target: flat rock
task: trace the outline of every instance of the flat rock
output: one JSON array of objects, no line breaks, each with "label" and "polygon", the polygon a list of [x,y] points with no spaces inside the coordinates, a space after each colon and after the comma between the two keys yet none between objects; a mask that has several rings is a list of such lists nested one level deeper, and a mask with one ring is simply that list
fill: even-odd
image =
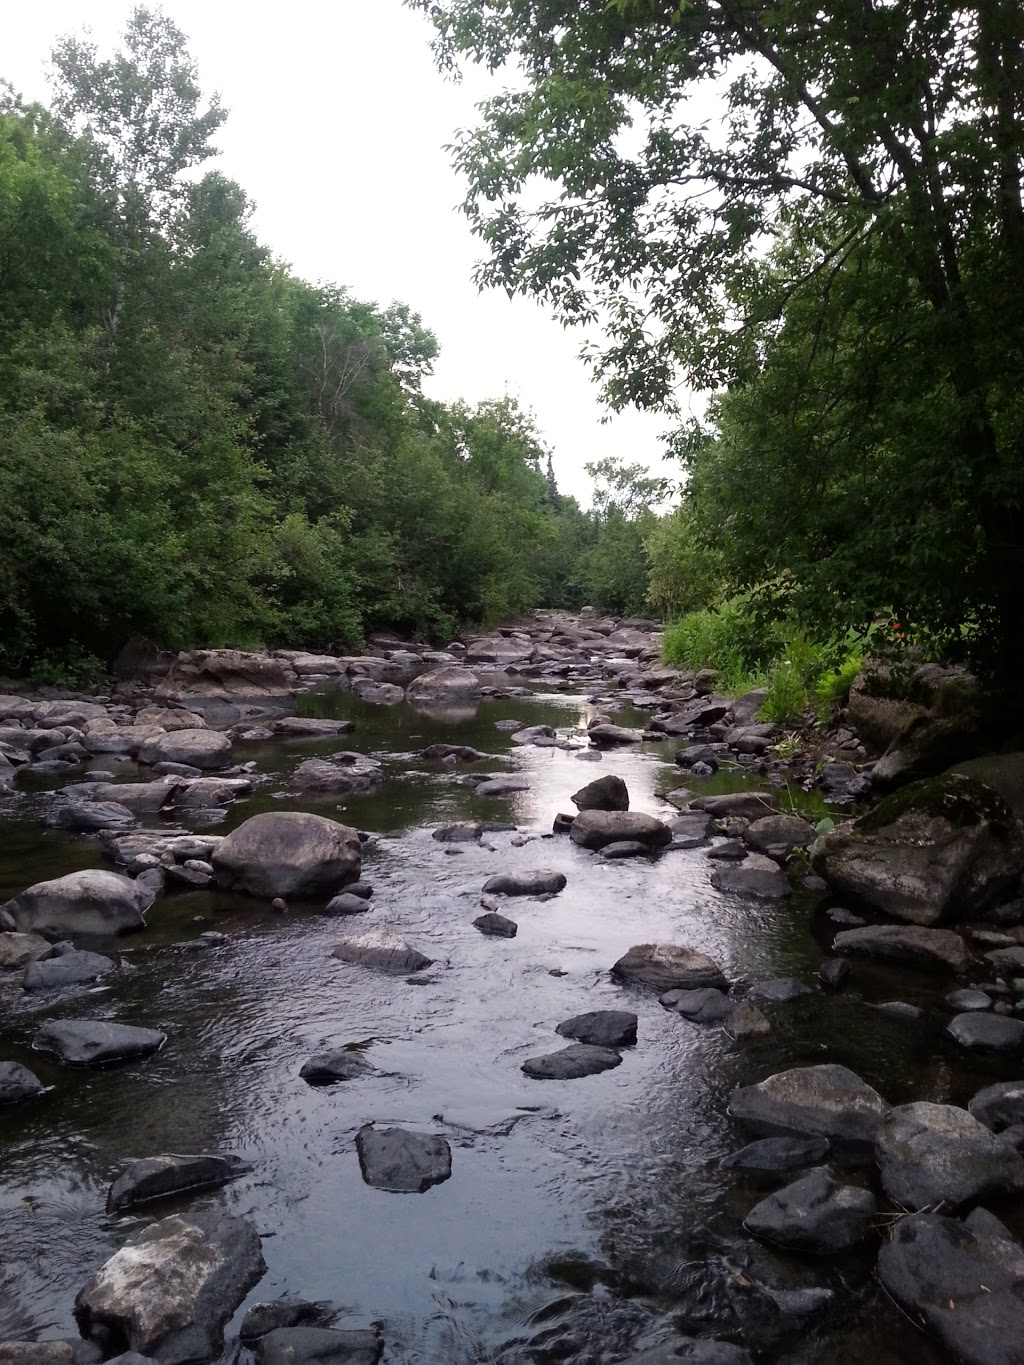
[{"label": "flat rock", "polygon": [[315,1055],[302,1065],[299,1074],[308,1084],[318,1086],[356,1079],[373,1072],[374,1068],[361,1052],[350,1049],[340,1049]]},{"label": "flat rock", "polygon": [[166,1034],[156,1030],[93,1020],[51,1020],[41,1025],[33,1036],[32,1047],[36,1050],[55,1053],[61,1061],[71,1065],[97,1065],[144,1057],[160,1049],[166,1040]]},{"label": "flat rock", "polygon": [[816,1170],[784,1188],[771,1194],[752,1209],[744,1221],[745,1229],[755,1235],[782,1247],[822,1255],[840,1255],[858,1246],[867,1239],[878,1207],[874,1195],[865,1189],[837,1184],[825,1170]]},{"label": "flat rock", "polygon": [[732,1013],[734,1003],[722,990],[714,988],[673,989],[661,995],[659,1001],[663,1006],[695,1022],[707,1024],[720,1023]]},{"label": "flat rock", "polygon": [[984,991],[977,989],[966,988],[952,991],[945,996],[943,1002],[946,1007],[956,1013],[992,1010],[993,998]]},{"label": "flat rock", "polygon": [[214,1211],[166,1218],[134,1234],[100,1269],[75,1298],[75,1315],[83,1335],[106,1340],[109,1332],[141,1353],[155,1355],[163,1365],[183,1365],[217,1358],[224,1349],[223,1327],[266,1270],[256,1229],[246,1220]]},{"label": "flat rock", "polygon": [[306,1325],[325,1325],[337,1317],[337,1311],[330,1304],[306,1300],[293,1296],[286,1296],[279,1299],[253,1304],[245,1313],[239,1332],[242,1342],[249,1344],[277,1329]]},{"label": "flat rock", "polygon": [[947,1026],[947,1033],[958,1043],[967,1049],[1016,1057],[1024,1055],[1024,1020],[980,1012],[967,1012],[956,1015]]},{"label": "flat rock", "polygon": [[424,748],[421,755],[424,760],[443,762],[453,760],[464,762],[476,762],[491,759],[492,755],[471,746],[447,743],[435,743]]},{"label": "flat rock", "polygon": [[289,716],[278,719],[274,724],[274,731],[279,735],[292,738],[318,738],[350,733],[355,729],[354,721],[326,718],[298,716]]},{"label": "flat rock", "polygon": [[583,1044],[573,1044],[553,1053],[530,1058],[523,1062],[521,1069],[526,1075],[536,1079],[575,1079],[595,1074],[617,1067],[622,1061],[621,1055],[615,1050],[608,1047]]},{"label": "flat rock", "polygon": [[629,794],[625,782],[618,776],[608,774],[592,781],[581,788],[570,798],[579,810],[629,811]]},{"label": "flat rock", "polygon": [[383,1340],[369,1329],[344,1330],[302,1325],[274,1329],[260,1338],[255,1350],[255,1365],[376,1365],[383,1352]]},{"label": "flat rock", "polygon": [[211,855],[219,889],[240,892],[269,900],[279,897],[310,897],[331,896],[359,877],[361,866],[361,845],[357,831],[336,821],[308,812],[267,812],[250,817],[222,840]]},{"label": "flat rock", "polygon": [[1024,1336],[1024,1250],[995,1216],[983,1209],[976,1209],[963,1221],[937,1214],[917,1214],[899,1220],[879,1251],[878,1277],[889,1294],[963,1365],[1021,1365]]},{"label": "flat rock", "polygon": [[80,833],[89,833],[112,828],[126,828],[136,821],[136,813],[127,806],[117,801],[104,800],[85,803],[75,802],[59,807],[48,822],[57,827]]},{"label": "flat rock", "polygon": [[528,778],[509,775],[500,775],[486,779],[474,786],[474,795],[481,797],[497,797],[509,795],[524,791],[530,790],[532,784]]},{"label": "flat rock", "polygon": [[999,1193],[1024,1191],[1024,1158],[965,1110],[949,1105],[920,1102],[891,1108],[882,1118],[876,1143],[876,1156],[885,1193],[898,1205],[915,1212],[933,1207],[952,1212]]},{"label": "flat rock", "polygon": [[207,772],[225,767],[231,762],[231,741],[228,736],[217,731],[205,729],[177,730],[178,731],[158,736],[144,745],[139,752],[139,762],[146,764],[165,762],[184,763]]},{"label": "flat rock", "polygon": [[131,1162],[109,1187],[106,1204],[107,1213],[112,1214],[159,1199],[189,1191],[199,1191],[219,1188],[251,1169],[250,1165],[236,1156],[164,1154]]},{"label": "flat rock", "polygon": [[57,937],[73,934],[118,934],[142,929],[145,925],[144,913],[154,897],[130,879],[117,873],[98,869],[85,869],[51,880],[35,884],[1,907],[12,917],[16,930]]},{"label": "flat rock", "polygon": [[830,1063],[815,1066],[796,1068],[774,1074],[761,1083],[736,1089],[730,1096],[729,1113],[736,1120],[763,1132],[825,1137],[831,1141],[874,1144],[881,1119],[889,1107],[878,1093],[846,1067]]},{"label": "flat rock", "polygon": [[518,927],[516,922],[496,912],[486,912],[473,920],[474,926],[482,933],[489,936],[495,936],[507,938],[513,938],[517,935]]},{"label": "flat rock", "polygon": [[926,968],[962,972],[970,965],[971,955],[963,939],[953,931],[910,925],[870,925],[839,932],[834,938],[834,950],[842,955],[863,957]]},{"label": "flat rock", "polygon": [[35,1097],[43,1093],[45,1088],[42,1083],[29,1069],[18,1063],[10,1061],[0,1061],[0,1105],[18,1102]]},{"label": "flat rock", "polygon": [[476,674],[461,666],[453,664],[423,673],[407,685],[405,693],[406,700],[412,703],[425,703],[442,706],[447,705],[457,706],[478,699],[480,695],[480,679]]},{"label": "flat rock", "polygon": [[775,798],[768,792],[734,792],[720,795],[701,797],[690,802],[690,809],[703,811],[717,819],[730,818],[744,819],[753,822],[777,812]]},{"label": "flat rock", "polygon": [[92,788],[92,798],[101,803],[117,803],[138,814],[156,814],[169,805],[174,797],[180,780],[175,777],[143,782],[99,783]]},{"label": "flat rock", "polygon": [[727,988],[727,982],[719,966],[706,955],[696,950],[673,944],[639,944],[632,947],[611,967],[612,975],[626,982],[650,986],[662,992],[678,989],[691,989],[703,987]]},{"label": "flat rock", "polygon": [[631,1012],[615,1010],[600,1010],[582,1014],[563,1021],[555,1027],[557,1033],[581,1043],[602,1048],[613,1049],[637,1043],[637,1015]]},{"label": "flat rock", "polygon": [[821,1138],[775,1137],[757,1140],[724,1158],[721,1164],[724,1168],[766,1174],[782,1174],[820,1164],[827,1160],[830,1149],[828,1140]]},{"label": "flat rock", "polygon": [[115,969],[115,963],[108,957],[93,952],[73,951],[39,961],[31,962],[26,968],[23,980],[24,990],[33,992],[59,988],[94,981]]},{"label": "flat rock", "polygon": [[486,881],[482,889],[485,894],[501,894],[509,896],[520,896],[559,893],[566,885],[567,880],[564,874],[558,872],[539,870],[533,870],[494,875]]},{"label": "flat rock", "polygon": [[382,1128],[366,1125],[357,1132],[356,1143],[363,1180],[374,1187],[394,1192],[422,1192],[451,1178],[451,1150],[447,1141],[439,1136],[415,1132],[400,1127]]},{"label": "flat rock", "polygon": [[621,840],[606,845],[599,850],[598,856],[607,861],[614,861],[639,857],[651,857],[652,849],[649,845],[636,840]]},{"label": "flat rock", "polygon": [[771,1003],[787,1003],[813,994],[812,989],[796,978],[785,977],[770,979],[752,984],[748,993],[751,998]]},{"label": "flat rock", "polygon": [[387,930],[376,930],[342,940],[334,947],[332,955],[340,960],[369,967],[390,973],[405,975],[417,972],[432,964],[433,960],[410,946],[404,938]]},{"label": "flat rock", "polygon": [[599,723],[588,726],[587,734],[592,743],[599,747],[608,747],[638,744],[642,741],[643,735],[641,731],[606,723]]},{"label": "flat rock", "polygon": [[1024,1123],[1024,1081],[1012,1081],[993,1084],[977,1092],[968,1104],[968,1112],[987,1128],[996,1133]]},{"label": "flat rock", "polygon": [[711,874],[711,882],[715,889],[723,893],[759,899],[781,899],[791,894],[790,884],[778,865],[769,857],[753,852],[739,862],[715,867]]}]

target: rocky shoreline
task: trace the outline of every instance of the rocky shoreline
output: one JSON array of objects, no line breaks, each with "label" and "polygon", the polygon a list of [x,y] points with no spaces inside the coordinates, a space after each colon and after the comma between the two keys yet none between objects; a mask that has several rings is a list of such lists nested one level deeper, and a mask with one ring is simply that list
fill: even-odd
[{"label": "rocky shoreline", "polygon": [[[524,847],[565,836],[581,858],[634,865],[640,879],[662,859],[694,852],[707,860],[714,892],[754,906],[793,902],[829,945],[817,979],[732,979],[711,956],[683,942],[637,943],[605,969],[623,1004],[653,991],[665,1013],[749,1047],[774,1034],[802,999],[845,991],[863,964],[897,968],[934,995],[934,1006],[884,1000],[874,1006],[968,1055],[1024,1067],[1024,756],[951,762],[947,694],[963,677],[924,669],[913,704],[856,687],[849,713],[805,742],[777,746],[782,734],[757,718],[763,696],[719,697],[710,671],[688,676],[662,666],[656,624],[540,614],[529,622],[437,652],[382,639],[360,658],[202,650],[172,659],[134,655],[141,673],[96,696],[0,695],[0,820],[33,793],[53,829],[96,841],[107,863],[23,887],[0,908],[0,969],[26,993],[49,999],[119,977],[112,944],[140,933],[168,893],[209,890],[343,918],[374,911],[373,888],[362,877],[374,834],[312,810],[265,811],[234,821],[266,779],[247,747],[347,737],[352,722],[294,714],[302,691],[327,685],[384,708],[403,704],[452,727],[451,741],[425,747],[419,756],[486,799],[501,800],[531,785],[517,772],[473,771],[492,755],[457,742],[457,719],[489,697],[529,697],[537,685],[588,698],[586,729],[507,725],[513,750],[558,749],[584,760],[676,741],[680,786],[668,793],[664,817],[632,809],[628,785],[612,772],[571,790],[550,834],[497,820],[460,821],[432,831],[447,856],[506,831]],[[786,1067],[732,1092],[728,1112],[749,1142],[728,1158],[730,1170],[779,1185],[748,1208],[742,1227],[767,1246],[827,1258],[877,1253],[877,1277],[891,1297],[957,1361],[1019,1363],[1024,1330],[1024,1250],[1000,1217],[1024,1191],[1024,1083],[1012,1078],[979,1087],[966,1108],[925,1098],[893,1104],[848,1068],[828,1063]],[[258,1233],[252,1223],[215,1209],[169,1213],[136,1231],[79,1292],[74,1305],[83,1340],[0,1343],[0,1362],[155,1360],[168,1365],[221,1359],[226,1324],[266,1271]],[[291,1298],[249,1308],[235,1360],[362,1362],[388,1358],[386,1332],[350,1327],[331,1305]],[[546,1086],[615,1070],[644,1042],[635,1010],[616,1007],[563,1018],[553,1030],[565,1043],[521,1060],[521,1074]],[[459,1176],[450,1138],[391,1123],[361,1126],[354,1143],[364,1183],[394,1193],[422,1193]],[[68,1068],[130,1063],[183,1043],[159,1029],[85,1016],[43,1022],[30,1045]],[[233,1153],[163,1153],[129,1163],[110,1185],[108,1212],[228,1185],[247,1168]],[[608,1357],[629,1362],[790,1360],[744,1323],[716,1323]],[[558,898],[567,886],[565,873],[520,863],[495,867],[477,891],[476,931],[494,940],[516,938],[510,907]],[[351,748],[303,759],[300,748],[283,790],[297,801],[373,794],[386,781],[380,758]],[[437,961],[376,915],[335,941],[336,961],[417,984]],[[301,1075],[312,1086],[356,1083],[375,1069],[359,1052],[344,1048],[308,1058]],[[0,1104],[44,1104],[46,1086],[21,1062],[0,1060]],[[702,796],[701,785],[726,769],[745,779],[741,790]],[[810,818],[793,793],[820,792],[834,814],[824,822]],[[623,706],[648,715],[645,727],[615,724]],[[226,935],[207,930],[194,946],[221,949]]]}]

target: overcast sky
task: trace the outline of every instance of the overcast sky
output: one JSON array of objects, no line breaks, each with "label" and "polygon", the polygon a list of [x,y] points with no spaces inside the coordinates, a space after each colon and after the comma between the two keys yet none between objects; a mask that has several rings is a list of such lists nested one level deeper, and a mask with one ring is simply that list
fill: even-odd
[{"label": "overcast sky", "polygon": [[[429,391],[436,398],[478,400],[511,394],[532,410],[551,449],[560,488],[588,503],[590,482],[582,467],[588,461],[616,454],[672,474],[661,462],[664,419],[631,411],[602,424],[604,413],[586,369],[577,358],[579,335],[565,331],[536,304],[494,291],[479,295],[470,277],[481,252],[456,208],[464,192],[443,148],[457,129],[474,123],[474,105],[489,89],[485,75],[471,72],[461,87],[441,79],[431,61],[428,23],[397,0],[297,0],[264,8],[231,0],[165,0],[162,9],[186,33],[204,91],[218,91],[231,116],[219,136],[219,169],[240,183],[256,204],[254,227],[260,239],[305,278],[346,284],[357,296],[385,304],[396,298],[411,305],[438,337],[442,351]],[[128,0],[48,0],[44,3],[4,7],[0,74],[28,99],[48,99],[46,66],[56,38],[87,27],[103,52],[111,50],[132,7]]]}]

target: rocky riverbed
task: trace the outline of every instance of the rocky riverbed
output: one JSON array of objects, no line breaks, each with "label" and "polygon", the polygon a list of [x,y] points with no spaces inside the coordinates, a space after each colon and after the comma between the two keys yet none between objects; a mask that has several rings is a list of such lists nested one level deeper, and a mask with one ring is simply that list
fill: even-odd
[{"label": "rocky riverbed", "polygon": [[919,796],[904,786],[855,824],[821,835],[871,797],[873,763],[853,724],[833,726],[812,763],[793,756],[756,717],[758,700],[716,697],[713,677],[664,670],[652,624],[541,615],[517,628],[434,652],[384,640],[360,658],[203,652],[173,660],[138,652],[135,675],[98,697],[0,696],[0,1217],[0,1362],[430,1362],[707,1362],[978,1361],[1024,1361],[1024,1127],[1024,951],[1021,843],[1012,774],[952,774]]}]

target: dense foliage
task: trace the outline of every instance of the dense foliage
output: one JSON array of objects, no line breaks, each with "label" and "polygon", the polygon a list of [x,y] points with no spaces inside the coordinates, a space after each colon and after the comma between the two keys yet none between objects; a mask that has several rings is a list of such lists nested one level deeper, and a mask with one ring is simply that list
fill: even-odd
[{"label": "dense foliage", "polygon": [[767,598],[819,632],[844,632],[888,613],[944,649],[965,648],[979,665],[1018,686],[1024,667],[1024,213],[1024,14],[1017,0],[917,0],[830,5],[706,0],[408,0],[432,16],[439,64],[452,69],[464,58],[509,70],[511,87],[488,102],[455,151],[469,183],[465,212],[487,248],[479,279],[544,298],[566,323],[602,324],[608,341],[592,355],[610,403],[672,408],[680,378],[715,395],[704,423],[678,436],[687,483],[682,508],[648,539],[654,599],[671,611],[700,608],[740,591]]}]

